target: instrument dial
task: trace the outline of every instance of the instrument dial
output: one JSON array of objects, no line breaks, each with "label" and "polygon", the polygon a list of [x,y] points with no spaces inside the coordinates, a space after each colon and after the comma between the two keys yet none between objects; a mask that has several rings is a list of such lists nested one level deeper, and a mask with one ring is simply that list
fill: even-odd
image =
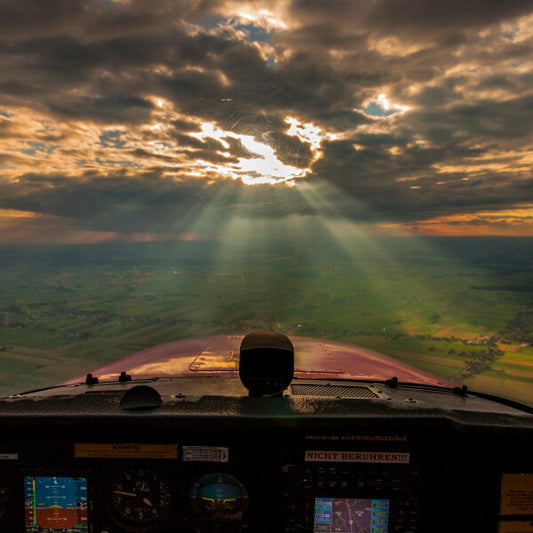
[{"label": "instrument dial", "polygon": [[248,506],[248,494],[242,483],[234,477],[225,473],[211,473],[203,476],[195,482],[190,491],[189,496],[189,500],[194,516],[197,521],[207,521],[211,523],[229,522],[240,523],[244,520]]},{"label": "instrument dial", "polygon": [[116,523],[128,531],[139,532],[149,532],[165,521],[169,514],[171,503],[170,489],[167,483],[160,478],[158,474],[147,469],[140,468],[125,471],[119,474],[115,479],[112,486],[111,514]]}]

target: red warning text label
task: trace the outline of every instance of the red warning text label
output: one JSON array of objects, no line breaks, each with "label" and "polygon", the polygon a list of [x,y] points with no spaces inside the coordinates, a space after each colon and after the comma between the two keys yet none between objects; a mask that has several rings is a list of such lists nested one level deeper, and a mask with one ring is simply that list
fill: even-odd
[{"label": "red warning text label", "polygon": [[384,463],[407,464],[410,462],[410,454],[402,452],[381,452],[359,451],[323,451],[307,450],[305,453],[305,461],[310,462],[314,461],[331,462],[367,463]]}]

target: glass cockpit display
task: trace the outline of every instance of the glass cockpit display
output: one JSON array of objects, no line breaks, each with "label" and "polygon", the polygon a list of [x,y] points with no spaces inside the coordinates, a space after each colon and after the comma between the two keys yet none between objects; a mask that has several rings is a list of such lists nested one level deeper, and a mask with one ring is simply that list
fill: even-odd
[{"label": "glass cockpit display", "polygon": [[25,512],[25,531],[29,533],[39,532],[44,533],[88,533],[87,479],[82,477],[26,476],[24,480]]},{"label": "glass cockpit display", "polygon": [[390,501],[385,499],[332,498],[316,497],[314,508],[314,533],[388,533]]}]

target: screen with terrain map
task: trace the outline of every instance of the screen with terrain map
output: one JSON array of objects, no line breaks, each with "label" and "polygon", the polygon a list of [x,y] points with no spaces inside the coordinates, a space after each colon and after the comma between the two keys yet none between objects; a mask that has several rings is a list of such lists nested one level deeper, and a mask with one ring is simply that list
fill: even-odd
[{"label": "screen with terrain map", "polygon": [[314,514],[314,533],[327,533],[331,532],[348,533],[387,533],[388,529],[390,501],[383,499],[330,498],[317,497],[315,501]]}]

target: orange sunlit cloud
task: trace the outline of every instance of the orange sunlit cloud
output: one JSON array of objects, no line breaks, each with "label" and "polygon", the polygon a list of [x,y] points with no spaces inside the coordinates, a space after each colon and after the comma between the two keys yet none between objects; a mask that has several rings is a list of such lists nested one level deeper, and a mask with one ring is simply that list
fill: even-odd
[{"label": "orange sunlit cloud", "polygon": [[517,209],[497,211],[487,211],[469,214],[444,216],[403,225],[402,227],[420,235],[431,236],[525,236],[533,236],[533,205]]},{"label": "orange sunlit cloud", "polygon": [[533,152],[529,147],[525,147],[521,150],[516,149],[504,150],[492,149],[491,151],[478,156],[465,158],[461,163],[447,164],[438,164],[434,165],[435,170],[440,174],[455,173],[463,173],[467,178],[470,174],[475,175],[480,175],[489,171],[495,173],[511,173],[518,176],[522,173],[526,173],[527,178],[533,165]]},{"label": "orange sunlit cloud", "polygon": [[[179,168],[182,175],[212,178],[216,176],[240,180],[247,185],[285,183],[291,185],[293,180],[307,176],[311,169],[291,166],[280,161],[275,149],[251,136],[224,130],[215,123],[204,122],[179,113],[170,102],[162,98],[148,97],[155,104],[148,121],[137,125],[121,126],[104,126],[86,121],[60,122],[49,116],[24,108],[5,108],[9,117],[0,117],[12,135],[0,146],[0,154],[8,164],[3,175],[11,180],[25,173],[37,173],[48,174],[59,172],[65,175],[86,170],[96,170],[105,175],[110,169],[125,168],[138,172],[155,166],[171,170]],[[323,140],[334,138],[334,134],[326,134],[315,124],[304,123],[293,117],[286,117],[286,135],[296,137],[303,143],[308,143],[313,154],[312,163],[321,157],[321,144]],[[188,134],[203,143],[211,139],[221,144],[220,149],[213,152],[217,159],[216,163],[207,159],[198,148],[180,145],[175,139],[173,123],[180,120],[198,131]],[[231,153],[228,142],[232,139],[238,140],[248,152],[248,156],[235,158]]]}]

